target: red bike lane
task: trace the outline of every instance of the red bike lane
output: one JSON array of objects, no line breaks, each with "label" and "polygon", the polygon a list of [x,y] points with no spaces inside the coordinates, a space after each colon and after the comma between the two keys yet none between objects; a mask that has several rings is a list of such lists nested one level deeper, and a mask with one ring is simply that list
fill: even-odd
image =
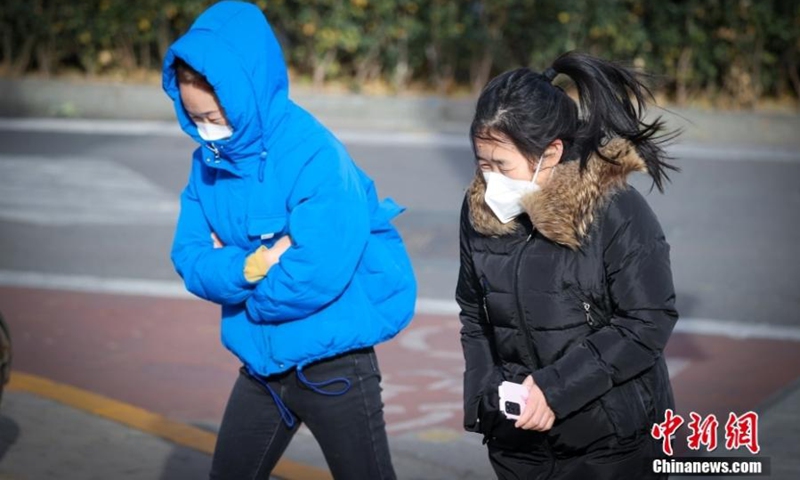
[{"label": "red bike lane", "polygon": [[[240,364],[220,344],[218,307],[198,300],[162,298],[7,287],[0,287],[0,308],[10,325],[14,350],[13,370],[43,377],[119,400],[184,423],[217,425]],[[703,416],[715,414],[722,424],[731,412],[740,414],[758,407],[800,377],[800,349],[797,342],[784,340],[746,339],[675,332],[667,349],[678,412],[687,419],[693,410]],[[390,434],[439,429],[461,432],[461,386],[463,370],[458,320],[455,316],[419,314],[405,331],[394,340],[377,347],[382,371],[387,424]]]}]

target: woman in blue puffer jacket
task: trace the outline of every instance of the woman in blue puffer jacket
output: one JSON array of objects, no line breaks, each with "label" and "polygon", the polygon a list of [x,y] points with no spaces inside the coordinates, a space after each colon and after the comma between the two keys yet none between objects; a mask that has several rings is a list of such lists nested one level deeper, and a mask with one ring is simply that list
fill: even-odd
[{"label": "woman in blue puffer jacket", "polygon": [[189,181],[181,197],[181,208],[171,257],[189,292],[222,306],[222,342],[243,364],[223,417],[212,465],[211,478],[267,478],[302,421],[316,436],[335,478],[371,479],[394,478],[386,437],[378,367],[373,346],[396,335],[412,319],[417,287],[403,242],[390,221],[404,210],[389,199],[379,203],[373,183],[353,162],[343,145],[322,125],[288,98],[288,79],[282,51],[262,12],[251,3],[222,1],[209,8],[168,51],[164,62],[163,87],[174,103],[180,125],[200,146],[194,151]]}]

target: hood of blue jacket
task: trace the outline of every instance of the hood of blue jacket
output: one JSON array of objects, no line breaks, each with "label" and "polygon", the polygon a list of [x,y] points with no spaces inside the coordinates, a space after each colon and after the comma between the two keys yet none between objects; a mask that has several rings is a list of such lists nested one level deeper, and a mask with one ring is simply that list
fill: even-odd
[{"label": "hood of blue jacket", "polygon": [[205,77],[215,91],[226,117],[234,132],[231,138],[213,142],[213,147],[221,150],[223,163],[231,170],[242,170],[234,164],[269,151],[277,135],[289,108],[287,71],[281,47],[263,13],[253,4],[235,1],[223,1],[212,6],[196,19],[191,28],[170,47],[164,59],[162,82],[163,89],[172,100],[178,120],[183,130],[200,144],[209,147],[208,143],[199,137],[196,125],[189,117],[182,104],[173,63],[180,58]]}]

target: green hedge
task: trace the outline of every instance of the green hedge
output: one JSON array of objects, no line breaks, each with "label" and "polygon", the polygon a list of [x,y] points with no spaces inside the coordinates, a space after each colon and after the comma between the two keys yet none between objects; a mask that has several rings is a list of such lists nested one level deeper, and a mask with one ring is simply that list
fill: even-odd
[{"label": "green hedge", "polygon": [[[266,13],[284,45],[293,72],[317,85],[335,79],[356,89],[365,84],[382,83],[399,92],[414,84],[446,94],[464,86],[476,91],[496,72],[522,65],[544,69],[561,51],[579,49],[641,67],[661,78],[660,88],[680,103],[692,97],[729,100],[741,105],[750,105],[763,97],[797,97],[800,92],[800,2],[789,0],[484,0],[462,1],[433,0],[259,0],[255,3]],[[91,75],[109,72],[159,68],[164,51],[213,0],[71,0],[4,0],[0,6],[0,30],[2,34],[0,69],[13,75],[36,71],[47,75],[76,69]]]}]

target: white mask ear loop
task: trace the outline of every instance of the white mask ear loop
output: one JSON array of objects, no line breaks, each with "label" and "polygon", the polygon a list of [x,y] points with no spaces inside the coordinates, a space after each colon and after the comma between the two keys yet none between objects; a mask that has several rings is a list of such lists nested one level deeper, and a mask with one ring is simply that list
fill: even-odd
[{"label": "white mask ear loop", "polygon": [[539,158],[539,159],[532,181],[532,183],[536,184],[536,180],[540,171],[541,166],[543,162],[544,154]]}]

